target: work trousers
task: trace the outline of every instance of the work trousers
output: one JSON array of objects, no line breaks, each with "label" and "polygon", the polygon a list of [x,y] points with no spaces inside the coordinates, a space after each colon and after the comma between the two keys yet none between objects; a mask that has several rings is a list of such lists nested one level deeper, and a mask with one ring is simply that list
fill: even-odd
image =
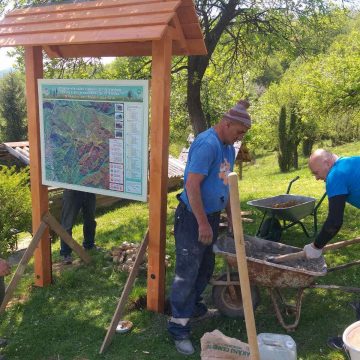
[{"label": "work trousers", "polygon": [[[212,245],[205,245],[198,241],[198,223],[193,213],[188,211],[184,203],[180,202],[175,213],[175,222],[174,231],[176,246],[176,257],[175,276],[171,290],[170,300],[173,318],[190,318],[193,316],[197,303],[201,301],[201,295],[213,274],[215,262],[215,256],[212,250]],[[168,329],[171,335],[175,340],[179,340],[188,338],[190,333],[190,328],[189,323],[184,326],[170,321],[168,325]],[[220,216],[220,212],[208,215],[209,223],[213,231],[213,242],[217,239]]]},{"label": "work trousers", "polygon": [[[88,193],[79,191],[65,189],[63,193],[61,220],[62,227],[72,236],[72,228],[81,209],[83,217],[83,242],[82,244],[85,249],[89,249],[94,248],[96,224],[95,218],[96,200],[96,195],[92,193]],[[60,254],[63,256],[70,255],[72,251],[70,247],[61,239],[61,247]]]}]

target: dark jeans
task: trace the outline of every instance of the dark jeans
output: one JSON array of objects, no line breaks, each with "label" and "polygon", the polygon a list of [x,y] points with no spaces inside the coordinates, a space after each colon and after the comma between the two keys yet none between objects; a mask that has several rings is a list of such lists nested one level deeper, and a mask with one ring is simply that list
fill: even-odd
[{"label": "dark jeans", "polygon": [[[72,190],[65,189],[63,193],[63,197],[61,219],[61,224],[66,231],[72,236],[72,228],[79,213],[81,208],[83,216],[83,247],[86,249],[94,248],[96,223],[95,218],[96,200],[96,196],[95,194]],[[70,255],[72,251],[70,247],[61,239],[61,247],[60,254],[63,256]]]},{"label": "dark jeans", "polygon": [[[170,300],[173,318],[191,318],[194,312],[196,305],[201,299],[201,295],[208,283],[213,273],[215,262],[215,256],[212,250],[212,245],[205,245],[198,241],[198,224],[196,218],[187,208],[181,201],[175,212],[175,222],[174,231],[176,246],[176,256],[175,277],[172,286]],[[185,327],[169,321],[168,328],[171,335],[175,340],[179,340],[189,338],[190,330],[189,322]],[[213,242],[217,239],[220,216],[220,212],[212,215],[208,215],[208,219],[213,231]]]}]

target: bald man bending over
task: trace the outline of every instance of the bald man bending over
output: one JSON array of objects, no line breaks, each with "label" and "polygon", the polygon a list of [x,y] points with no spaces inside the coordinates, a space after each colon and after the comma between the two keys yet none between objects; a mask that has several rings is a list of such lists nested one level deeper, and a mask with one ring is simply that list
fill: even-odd
[{"label": "bald man bending over", "polygon": [[346,157],[339,158],[337,155],[323,149],[318,149],[309,157],[309,167],[316,179],[325,181],[326,185],[326,192],[328,196],[329,202],[328,216],[320,232],[315,239],[314,243],[306,245],[304,248],[307,258],[316,258],[321,256],[323,247],[338,233],[342,225],[346,201],[357,208],[360,208],[360,156]]}]

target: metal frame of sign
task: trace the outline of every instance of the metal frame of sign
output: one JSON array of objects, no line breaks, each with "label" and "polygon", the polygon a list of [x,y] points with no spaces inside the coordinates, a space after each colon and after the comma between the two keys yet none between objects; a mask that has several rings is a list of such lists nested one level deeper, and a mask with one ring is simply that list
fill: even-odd
[{"label": "metal frame of sign", "polygon": [[40,124],[42,185],[58,187],[142,201],[147,201],[148,155],[148,80],[55,80],[39,79],[38,84]]}]

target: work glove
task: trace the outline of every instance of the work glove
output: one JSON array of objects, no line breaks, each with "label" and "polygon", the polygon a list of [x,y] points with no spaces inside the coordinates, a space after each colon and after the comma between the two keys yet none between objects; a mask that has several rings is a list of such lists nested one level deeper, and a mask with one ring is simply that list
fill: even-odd
[{"label": "work glove", "polygon": [[306,258],[311,259],[319,258],[322,254],[322,249],[319,249],[314,246],[312,242],[311,244],[309,244],[305,245],[303,249],[305,253],[306,257]]}]

